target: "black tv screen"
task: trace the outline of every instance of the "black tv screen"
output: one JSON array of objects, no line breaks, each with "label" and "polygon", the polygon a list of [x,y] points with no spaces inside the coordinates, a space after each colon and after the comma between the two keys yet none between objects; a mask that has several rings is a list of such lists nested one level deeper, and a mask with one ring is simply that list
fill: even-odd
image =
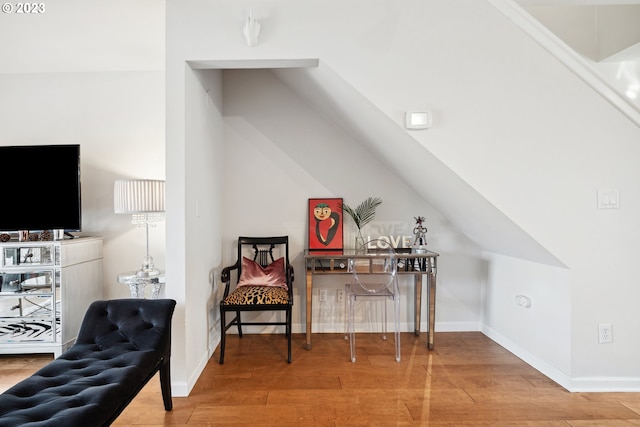
[{"label": "black tv screen", "polygon": [[22,230],[52,230],[81,231],[80,145],[39,145],[37,146],[0,146],[0,178],[2,182],[0,193],[0,231],[7,232]]}]

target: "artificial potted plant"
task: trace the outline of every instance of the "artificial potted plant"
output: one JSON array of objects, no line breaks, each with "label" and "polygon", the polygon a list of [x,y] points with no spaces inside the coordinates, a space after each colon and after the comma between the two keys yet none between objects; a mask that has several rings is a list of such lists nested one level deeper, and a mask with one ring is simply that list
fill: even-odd
[{"label": "artificial potted plant", "polygon": [[365,243],[362,233],[362,228],[374,219],[377,206],[379,206],[382,202],[381,198],[373,197],[369,197],[361,203],[354,209],[345,204],[341,205],[342,210],[350,216],[354,222],[357,228],[357,232],[355,240],[355,248],[358,249]]}]

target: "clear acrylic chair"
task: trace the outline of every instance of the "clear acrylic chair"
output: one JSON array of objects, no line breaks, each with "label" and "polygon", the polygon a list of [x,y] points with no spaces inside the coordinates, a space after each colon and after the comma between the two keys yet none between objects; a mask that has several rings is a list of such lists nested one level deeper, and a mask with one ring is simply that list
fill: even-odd
[{"label": "clear acrylic chair", "polygon": [[387,300],[393,300],[394,333],[396,361],[400,363],[400,339],[399,316],[400,303],[397,276],[397,260],[395,251],[387,241],[374,239],[356,249],[356,255],[348,261],[348,270],[351,274],[351,282],[346,285],[347,303],[347,333],[350,344],[350,353],[351,361],[355,363],[355,306],[357,301],[382,301],[384,306],[383,333],[383,339],[386,339],[386,325],[387,321],[386,310]]}]

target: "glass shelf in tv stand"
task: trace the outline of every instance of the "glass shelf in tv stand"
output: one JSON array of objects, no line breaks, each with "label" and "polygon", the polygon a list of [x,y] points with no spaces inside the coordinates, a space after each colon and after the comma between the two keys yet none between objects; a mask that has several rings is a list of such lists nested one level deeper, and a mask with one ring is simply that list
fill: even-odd
[{"label": "glass shelf in tv stand", "polygon": [[0,249],[0,343],[57,343],[60,339],[60,243],[49,241],[30,241],[26,242],[5,242]]},{"label": "glass shelf in tv stand", "polygon": [[59,272],[54,269],[27,269],[18,271],[5,269],[0,274],[2,285],[0,289],[0,343],[30,343],[45,342],[54,343],[60,341],[60,299]]},{"label": "glass shelf in tv stand", "polygon": [[[51,241],[60,241],[65,240],[65,236],[72,238],[76,237],[62,229],[54,229],[52,230],[30,230],[8,231],[0,231],[1,239],[0,239],[2,243],[26,242]],[[47,237],[43,239],[42,237],[44,232],[48,232]]]}]

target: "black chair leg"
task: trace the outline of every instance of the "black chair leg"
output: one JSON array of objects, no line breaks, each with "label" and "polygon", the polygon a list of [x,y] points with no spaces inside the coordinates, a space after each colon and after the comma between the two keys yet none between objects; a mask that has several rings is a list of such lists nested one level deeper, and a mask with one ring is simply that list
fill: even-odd
[{"label": "black chair leg", "polygon": [[287,336],[291,337],[292,331],[292,312],[291,310],[287,312]]},{"label": "black chair leg", "polygon": [[236,322],[238,330],[239,337],[241,337],[243,336],[242,329],[241,317],[241,313],[242,312],[238,311],[236,313]]},{"label": "black chair leg", "polygon": [[171,411],[172,409],[171,379],[170,374],[170,357],[166,357],[166,359],[162,363],[159,374],[160,374],[161,389],[163,400],[164,406],[166,411]]},{"label": "black chair leg", "polygon": [[224,363],[225,344],[226,336],[226,320],[225,311],[221,311],[221,333],[220,354],[220,358],[219,363],[222,364]]},{"label": "black chair leg", "polygon": [[291,330],[292,314],[290,310],[289,309],[286,313],[286,333],[288,341],[288,363],[292,363],[292,335]]}]

